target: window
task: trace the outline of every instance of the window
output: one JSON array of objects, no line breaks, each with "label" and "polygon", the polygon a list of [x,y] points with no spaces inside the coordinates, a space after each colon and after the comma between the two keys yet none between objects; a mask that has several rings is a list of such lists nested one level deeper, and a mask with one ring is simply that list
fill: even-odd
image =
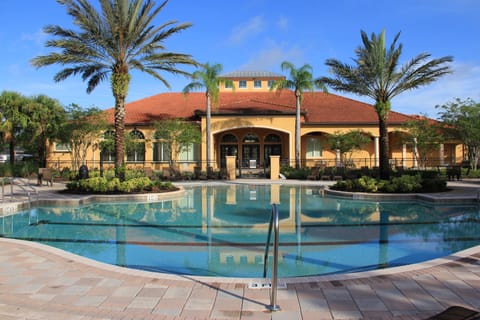
[{"label": "window", "polygon": [[261,88],[262,86],[262,81],[260,80],[254,80],[254,88]]},{"label": "window", "polygon": [[307,155],[306,153],[307,158],[312,158],[321,157],[322,155],[322,149],[321,142],[319,137],[308,137],[307,144]]},{"label": "window", "polygon": [[247,81],[245,80],[239,80],[239,88],[247,88]]},{"label": "window", "polygon": [[232,84],[229,80],[229,82],[225,82],[224,86],[226,89],[230,89],[233,88]]},{"label": "window", "polygon": [[199,158],[199,145],[197,144],[191,144],[187,147],[183,148],[182,149],[178,156],[178,160],[181,161],[197,161]]},{"label": "window", "polygon": [[268,88],[271,88],[273,85],[274,84],[274,80],[268,80],[267,83]]},{"label": "window", "polygon": [[225,134],[222,138],[221,142],[230,143],[235,143],[237,142],[237,138],[232,134]]},{"label": "window", "polygon": [[[134,162],[141,162],[145,161],[145,145],[144,138],[145,140],[143,133],[139,131],[135,128],[134,130],[130,132],[130,138],[132,140],[128,142],[127,145],[126,151],[127,155],[127,161]],[[141,141],[138,140],[143,140]]]},{"label": "window", "polygon": [[160,162],[167,162],[171,160],[170,143],[164,142],[154,142],[153,145],[153,161]]},{"label": "window", "polygon": [[252,133],[246,134],[243,140],[244,143],[258,143],[259,141],[259,139],[257,135]]},{"label": "window", "polygon": [[265,143],[276,143],[281,142],[281,139],[279,135],[275,134],[268,134],[265,138]]},{"label": "window", "polygon": [[71,147],[69,143],[55,143],[55,152],[69,152],[71,151]]},{"label": "window", "polygon": [[112,162],[115,160],[114,139],[114,131],[110,130],[109,130],[104,133],[102,142],[101,140],[100,142],[100,146],[101,150],[100,155],[102,161],[107,162]]}]

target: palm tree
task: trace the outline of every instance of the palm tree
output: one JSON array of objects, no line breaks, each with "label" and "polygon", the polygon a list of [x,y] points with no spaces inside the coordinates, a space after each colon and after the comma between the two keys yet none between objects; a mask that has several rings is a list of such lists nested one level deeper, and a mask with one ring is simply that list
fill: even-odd
[{"label": "palm tree", "polygon": [[380,153],[380,175],[382,179],[389,179],[389,150],[387,122],[391,108],[391,99],[404,92],[413,89],[432,83],[442,76],[452,72],[447,63],[452,62],[454,58],[447,56],[437,59],[430,59],[431,54],[421,53],[400,67],[399,62],[402,51],[402,44],[396,44],[400,34],[399,32],[388,49],[385,44],[385,32],[383,31],[378,35],[372,34],[370,39],[365,32],[361,30],[362,45],[356,51],[355,65],[343,63],[336,59],[327,59],[326,64],[334,76],[319,78],[316,82],[325,84],[336,90],[353,93],[372,98],[375,102],[374,107],[379,119]]},{"label": "palm tree", "polygon": [[283,79],[275,81],[270,89],[279,91],[285,89],[289,89],[294,92],[296,99],[295,137],[295,167],[300,169],[300,148],[301,144],[300,127],[300,116],[303,97],[303,94],[305,90],[313,91],[315,86],[325,88],[321,82],[315,83],[312,74],[312,68],[309,64],[305,64],[301,67],[297,69],[293,64],[285,60],[281,65],[282,71],[288,71],[290,78],[288,79]]},{"label": "palm tree", "polygon": [[57,50],[49,54],[32,59],[32,64],[37,67],[58,64],[66,67],[54,75],[54,80],[58,82],[64,80],[70,76],[80,74],[83,80],[87,82],[87,93],[92,92],[99,83],[109,78],[113,95],[115,100],[114,118],[115,136],[115,163],[116,175],[123,179],[122,171],[124,163],[125,102],[131,78],[130,70],[134,69],[147,73],[160,81],[169,89],[170,85],[160,72],[189,76],[188,72],[178,69],[176,65],[197,65],[190,55],[166,51],[164,44],[165,40],[171,36],[190,27],[190,23],[177,24],[174,20],[166,22],[157,27],[152,24],[153,20],[166,5],[168,0],[163,1],[157,8],[152,0],[99,0],[102,11],[97,11],[93,5],[87,0],[56,0],[61,4],[65,6],[74,23],[81,30],[66,29],[56,25],[49,25],[44,28],[44,32],[57,38],[46,42],[46,47],[51,47]]},{"label": "palm tree", "polygon": [[219,90],[220,85],[224,84],[234,88],[233,80],[218,78],[223,69],[222,65],[217,63],[211,65],[207,63],[202,65],[200,70],[196,70],[192,75],[192,82],[187,85],[183,90],[184,94],[187,94],[194,90],[205,89],[206,101],[206,160],[207,172],[211,162],[211,150],[212,146],[211,141],[211,104],[218,102]]}]

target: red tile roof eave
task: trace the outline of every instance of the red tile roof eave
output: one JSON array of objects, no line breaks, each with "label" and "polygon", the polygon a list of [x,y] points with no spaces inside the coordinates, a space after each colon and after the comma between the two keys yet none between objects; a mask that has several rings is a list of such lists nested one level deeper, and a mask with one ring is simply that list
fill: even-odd
[{"label": "red tile roof eave", "polygon": [[[378,121],[368,121],[364,122],[350,121],[331,121],[327,122],[305,122],[302,124],[311,126],[322,125],[322,126],[329,125],[358,125],[356,126],[363,125],[377,125],[378,127]],[[392,122],[387,122],[387,125],[402,125],[406,122],[402,121],[396,121]]]}]

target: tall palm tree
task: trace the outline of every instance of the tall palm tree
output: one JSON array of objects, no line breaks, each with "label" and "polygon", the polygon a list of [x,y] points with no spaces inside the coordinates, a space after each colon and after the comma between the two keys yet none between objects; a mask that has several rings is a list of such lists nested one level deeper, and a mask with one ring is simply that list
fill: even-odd
[{"label": "tall palm tree", "polygon": [[153,0],[99,0],[101,9],[99,12],[88,0],[56,0],[66,8],[67,12],[73,19],[74,24],[81,30],[66,29],[56,25],[49,25],[44,28],[44,32],[57,38],[47,41],[46,46],[57,50],[49,54],[32,59],[32,64],[37,67],[58,64],[66,67],[54,75],[54,81],[59,82],[73,75],[81,74],[83,80],[87,82],[87,93],[92,92],[99,83],[109,78],[113,95],[115,100],[114,118],[115,134],[115,163],[116,175],[123,179],[122,171],[124,159],[125,102],[131,78],[130,70],[134,69],[147,73],[160,81],[169,89],[170,85],[160,72],[189,76],[188,72],[178,69],[176,65],[197,65],[190,55],[166,51],[164,43],[167,38],[190,27],[190,23],[177,24],[175,20],[165,22],[159,26],[154,26],[152,22],[169,1],[165,0],[157,8]]},{"label": "tall palm tree", "polygon": [[378,35],[372,33],[370,39],[365,32],[361,30],[362,45],[356,49],[356,57],[354,65],[343,63],[336,59],[327,59],[326,63],[334,77],[325,77],[317,79],[316,81],[327,85],[336,90],[353,93],[372,98],[375,102],[374,107],[378,116],[379,124],[380,148],[380,175],[383,180],[389,178],[389,147],[387,122],[391,108],[391,99],[404,92],[413,89],[432,83],[442,76],[452,72],[448,64],[454,60],[450,55],[436,59],[430,59],[431,55],[423,52],[399,67],[399,61],[402,51],[402,44],[396,44],[400,34],[398,32],[389,48],[385,45],[385,30]]},{"label": "tall palm tree", "polygon": [[234,88],[233,80],[218,78],[223,69],[222,65],[217,63],[213,64],[206,63],[201,66],[201,69],[195,71],[192,75],[192,82],[185,86],[183,90],[184,94],[187,94],[194,90],[198,90],[205,89],[206,101],[206,161],[207,171],[211,164],[211,150],[212,146],[211,141],[211,104],[218,102],[219,90],[220,85],[225,84],[233,88]]},{"label": "tall palm tree", "polygon": [[296,99],[295,135],[295,167],[300,169],[300,148],[301,144],[300,127],[300,117],[303,95],[305,90],[313,91],[316,86],[325,89],[325,88],[321,82],[315,83],[312,74],[312,68],[309,64],[305,64],[301,67],[297,69],[293,64],[285,60],[281,65],[282,71],[288,71],[289,75],[289,79],[282,79],[275,81],[270,89],[279,91],[285,89],[289,89],[294,92]]}]

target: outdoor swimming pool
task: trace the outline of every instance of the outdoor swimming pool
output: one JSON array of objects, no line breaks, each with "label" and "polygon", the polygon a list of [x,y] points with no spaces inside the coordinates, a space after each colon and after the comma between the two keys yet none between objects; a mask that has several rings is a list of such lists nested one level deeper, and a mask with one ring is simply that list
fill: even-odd
[{"label": "outdoor swimming pool", "polygon": [[1,236],[38,242],[106,263],[152,271],[205,276],[262,277],[264,254],[271,211],[271,203],[278,203],[280,219],[279,277],[290,277],[352,272],[410,264],[443,256],[480,244],[480,214],[477,205],[435,206],[420,202],[378,202],[354,200],[323,196],[320,188],[271,185],[188,186],[185,196],[171,200],[142,203],[100,203],[76,207],[39,207],[0,218]]}]

